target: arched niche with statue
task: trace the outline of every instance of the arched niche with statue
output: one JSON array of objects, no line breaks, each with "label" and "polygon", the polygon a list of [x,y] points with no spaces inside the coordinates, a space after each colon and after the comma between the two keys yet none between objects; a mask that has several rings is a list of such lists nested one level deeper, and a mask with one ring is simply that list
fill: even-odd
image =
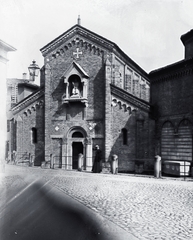
[{"label": "arched niche with statue", "polygon": [[64,104],[65,103],[74,102],[76,101],[81,102],[86,104],[88,102],[87,97],[87,89],[89,76],[79,64],[75,62],[73,62],[66,72],[63,74],[64,82],[66,85],[65,91],[63,99]]},{"label": "arched niche with statue", "polygon": [[70,76],[68,80],[69,84],[68,82],[68,86],[69,90],[68,88],[69,98],[71,98],[78,99],[83,97],[83,85],[81,81],[81,79],[78,75],[74,74]]}]

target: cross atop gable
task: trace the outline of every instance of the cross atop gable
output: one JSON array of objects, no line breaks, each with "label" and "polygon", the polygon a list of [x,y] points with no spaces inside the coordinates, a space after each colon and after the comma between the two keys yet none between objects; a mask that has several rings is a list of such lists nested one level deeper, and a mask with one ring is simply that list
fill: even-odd
[{"label": "cross atop gable", "polygon": [[[47,55],[47,53],[51,52],[59,46],[65,42],[67,42],[71,39],[78,35],[78,36],[88,40],[91,44],[91,42],[95,45],[97,45],[101,47],[101,48],[105,47],[106,48],[112,48],[114,44],[114,43],[85,28],[77,24],[55,39],[39,50],[42,52],[43,56]],[[75,41],[76,43],[76,38]]]}]

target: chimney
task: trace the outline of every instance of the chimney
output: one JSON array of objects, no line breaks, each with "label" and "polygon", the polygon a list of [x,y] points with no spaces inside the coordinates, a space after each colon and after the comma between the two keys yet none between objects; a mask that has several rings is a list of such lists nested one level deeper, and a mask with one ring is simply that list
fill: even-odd
[{"label": "chimney", "polygon": [[192,58],[193,58],[193,29],[191,30],[185,34],[181,36],[181,40],[183,44],[185,47],[185,59]]},{"label": "chimney", "polygon": [[80,16],[79,14],[78,17],[77,24],[80,25],[81,25],[81,21]]},{"label": "chimney", "polygon": [[26,80],[27,78],[27,73],[23,73],[23,80]]}]

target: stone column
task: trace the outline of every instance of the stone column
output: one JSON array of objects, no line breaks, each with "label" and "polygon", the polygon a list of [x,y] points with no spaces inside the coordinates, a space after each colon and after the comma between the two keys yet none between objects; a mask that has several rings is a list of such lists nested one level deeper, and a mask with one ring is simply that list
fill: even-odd
[{"label": "stone column", "polygon": [[50,154],[50,168],[54,168],[53,163],[54,165],[54,155],[52,154]]},{"label": "stone column", "polygon": [[63,146],[63,154],[66,156],[64,161],[66,162],[66,169],[71,170],[72,168],[72,159],[73,161],[72,156],[72,140],[68,138],[68,139],[65,140],[65,144]]},{"label": "stone column", "polygon": [[92,161],[92,140],[91,138],[87,138],[85,142],[86,146],[86,169],[87,171],[91,171],[92,169],[93,162]]},{"label": "stone column", "polygon": [[82,81],[83,85],[83,98],[87,99],[87,79],[85,78],[84,77]]},{"label": "stone column", "polygon": [[67,145],[68,147],[67,142],[67,138],[65,138],[63,139],[62,148],[62,168],[64,169],[68,169],[68,164],[67,149]]},{"label": "stone column", "polygon": [[70,82],[66,81],[66,98],[70,98],[69,91],[69,83]]}]

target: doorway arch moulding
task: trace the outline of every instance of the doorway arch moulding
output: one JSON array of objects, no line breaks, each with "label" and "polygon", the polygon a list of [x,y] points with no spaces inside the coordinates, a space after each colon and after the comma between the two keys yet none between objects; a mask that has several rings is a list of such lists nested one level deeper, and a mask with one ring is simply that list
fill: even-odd
[{"label": "doorway arch moulding", "polygon": [[[78,143],[80,143],[81,143],[83,147],[83,153],[82,151],[83,157],[83,170],[90,171],[91,171],[92,167],[92,138],[88,137],[87,131],[83,128],[79,126],[73,126],[73,127],[69,129],[66,135],[66,138],[64,138],[63,143],[63,156],[65,156],[63,166],[66,166],[66,169],[70,169],[69,170],[73,169],[73,155],[75,158],[75,155],[76,149],[73,149],[77,146],[78,147]],[[77,144],[73,144],[76,143],[77,143]]]}]

